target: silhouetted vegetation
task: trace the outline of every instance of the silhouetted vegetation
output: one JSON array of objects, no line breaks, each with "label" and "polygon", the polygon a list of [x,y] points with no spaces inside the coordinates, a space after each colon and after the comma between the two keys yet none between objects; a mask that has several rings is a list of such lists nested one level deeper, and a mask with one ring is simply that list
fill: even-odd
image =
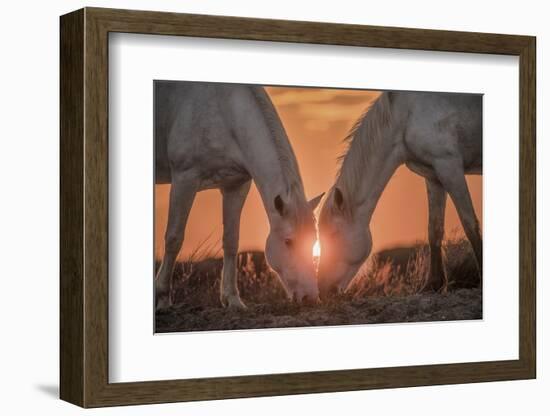
[{"label": "silhouetted vegetation", "polygon": [[238,281],[241,297],[249,308],[245,311],[222,308],[219,298],[220,284],[223,261],[221,257],[209,257],[204,253],[195,252],[188,261],[178,263],[173,277],[172,294],[174,305],[166,310],[156,312],[156,332],[163,332],[331,325],[476,319],[480,319],[482,314],[481,291],[476,263],[468,240],[454,238],[444,243],[444,254],[448,280],[447,289],[442,293],[419,293],[429,271],[429,248],[422,244],[411,247],[398,247],[382,251],[373,255],[358,274],[345,294],[336,295],[327,301],[316,305],[299,305],[289,301],[275,273],[270,270],[262,252],[240,252],[238,259]]}]

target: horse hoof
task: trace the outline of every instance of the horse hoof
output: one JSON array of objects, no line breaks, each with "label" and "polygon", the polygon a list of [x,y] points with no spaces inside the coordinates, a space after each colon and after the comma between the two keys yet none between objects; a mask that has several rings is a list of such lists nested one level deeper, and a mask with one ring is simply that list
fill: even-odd
[{"label": "horse hoof", "polygon": [[239,310],[243,311],[247,309],[246,305],[245,305],[239,297],[227,297],[224,302],[222,299],[222,304],[225,308]]}]

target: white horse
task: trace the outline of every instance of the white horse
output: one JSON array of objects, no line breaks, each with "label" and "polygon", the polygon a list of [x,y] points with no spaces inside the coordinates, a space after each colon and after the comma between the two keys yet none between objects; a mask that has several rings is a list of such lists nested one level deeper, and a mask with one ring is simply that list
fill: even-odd
[{"label": "white horse", "polygon": [[385,92],[357,122],[346,139],[350,142],[334,186],[330,190],[320,215],[319,226],[320,242],[322,249],[318,278],[321,295],[346,289],[360,267],[370,254],[372,241],[369,224],[378,201],[391,176],[400,165],[405,164],[414,172],[425,178],[429,204],[429,221],[430,271],[424,290],[439,290],[447,286],[442,259],[441,244],[443,238],[446,197],[448,193],[456,207],[463,227],[473,249],[481,274],[482,260],[482,242],[480,230],[464,174],[482,174],[482,95],[439,93],[407,92]]},{"label": "white horse", "polygon": [[223,249],[224,255],[220,299],[224,306],[245,308],[238,291],[236,273],[236,256],[238,251],[240,214],[253,179],[259,191],[270,223],[270,233],[266,242],[265,255],[269,264],[277,273],[289,297],[301,301],[305,299],[317,300],[318,292],[312,255],[316,232],[313,211],[320,200],[321,195],[307,203],[296,159],[280,119],[267,94],[262,87],[229,84],[156,81],[155,86],[155,183],[171,183],[168,222],[165,237],[165,254],[156,278],[156,309],[168,307],[171,302],[169,298],[172,276],[176,259],[183,242],[186,223],[196,192],[217,187],[223,195]]}]

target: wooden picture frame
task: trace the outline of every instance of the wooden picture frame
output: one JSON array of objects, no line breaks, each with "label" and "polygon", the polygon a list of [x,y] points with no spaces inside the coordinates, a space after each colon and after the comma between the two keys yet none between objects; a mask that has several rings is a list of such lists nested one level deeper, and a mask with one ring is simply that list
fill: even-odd
[{"label": "wooden picture frame", "polygon": [[[60,317],[60,395],[62,399],[83,407],[92,407],[327,392],[536,378],[535,234],[536,230],[535,149],[535,58],[535,37],[336,24],[92,8],[86,8],[62,16],[60,20],[61,180]],[[406,49],[512,55],[519,56],[520,86],[520,181],[519,354],[517,360],[347,370],[127,383],[109,383],[108,375],[108,42],[109,32],[120,32],[165,35]]]}]

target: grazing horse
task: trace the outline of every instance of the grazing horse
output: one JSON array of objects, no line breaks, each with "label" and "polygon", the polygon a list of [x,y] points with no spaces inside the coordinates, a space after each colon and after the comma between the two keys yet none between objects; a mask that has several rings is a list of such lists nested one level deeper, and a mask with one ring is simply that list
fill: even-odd
[{"label": "grazing horse", "polygon": [[482,174],[482,95],[463,94],[411,92],[384,92],[364,115],[358,120],[346,139],[349,143],[348,152],[343,156],[340,169],[335,184],[329,192],[320,214],[319,223],[320,242],[323,252],[320,260],[318,278],[321,295],[345,290],[371,251],[372,239],[369,227],[372,216],[378,201],[391,176],[400,165],[405,164],[409,169],[425,178],[429,205],[429,220],[430,272],[423,290],[438,291],[446,286],[441,247],[443,236],[446,199],[448,193],[457,209],[464,230],[473,248],[480,274],[482,265],[482,242],[480,230],[464,174]]},{"label": "grazing horse", "polygon": [[175,261],[183,243],[186,224],[196,192],[214,188],[220,189],[223,199],[223,265],[220,298],[224,306],[245,308],[237,289],[236,262],[239,240],[240,215],[252,181],[257,185],[270,225],[270,232],[266,243],[265,254],[270,267],[276,271],[289,297],[301,301],[305,299],[317,300],[318,291],[311,250],[316,237],[316,231],[313,210],[320,201],[321,196],[307,202],[297,162],[283,126],[273,105],[263,87],[231,84],[156,81],[155,89],[155,184],[171,184],[168,221],[165,237],[165,253],[155,281],[157,310],[170,305],[170,290]]}]

